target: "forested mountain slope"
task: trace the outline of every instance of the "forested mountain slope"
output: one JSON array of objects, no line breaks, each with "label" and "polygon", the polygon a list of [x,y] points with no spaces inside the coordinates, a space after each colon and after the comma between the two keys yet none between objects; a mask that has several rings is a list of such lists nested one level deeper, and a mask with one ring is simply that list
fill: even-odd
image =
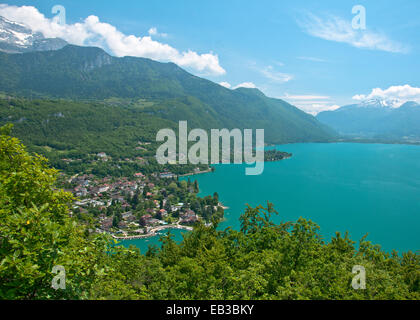
[{"label": "forested mountain slope", "polygon": [[19,54],[0,53],[0,88],[4,93],[32,98],[62,98],[76,100],[106,100],[117,101],[119,105],[138,105],[138,100],[142,99],[141,107],[144,113],[173,121],[188,120],[191,126],[207,129],[212,128],[234,128],[265,129],[266,142],[275,143],[314,141],[329,141],[335,137],[335,133],[311,116],[282,100],[269,98],[256,89],[239,88],[233,91],[210,81],[192,75],[172,63],[160,63],[148,59],[128,57],[120,58],[112,57],[101,49],[69,45],[60,50]]}]

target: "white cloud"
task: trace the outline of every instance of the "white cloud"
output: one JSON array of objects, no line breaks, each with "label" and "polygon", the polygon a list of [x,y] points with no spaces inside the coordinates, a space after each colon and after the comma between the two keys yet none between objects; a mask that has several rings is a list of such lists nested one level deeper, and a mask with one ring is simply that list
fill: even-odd
[{"label": "white cloud", "polygon": [[156,27],[151,27],[153,28],[150,28],[148,32],[150,36],[153,36],[164,37],[164,38],[168,36],[166,33],[159,33]]},{"label": "white cloud", "polygon": [[221,82],[218,84],[226,88],[231,88],[231,84],[227,82]]},{"label": "white cloud", "polygon": [[242,88],[257,88],[255,84],[251,82],[246,82],[242,83],[234,87],[233,89]]},{"label": "white cloud", "polygon": [[293,76],[285,73],[283,73],[276,71],[275,70],[272,66],[268,66],[259,71],[265,76],[265,77],[275,82],[282,83],[284,83],[289,81],[293,79]]},{"label": "white cloud", "polygon": [[151,35],[155,35],[158,34],[157,29],[158,28],[153,27],[151,28],[150,28],[148,32],[150,36]]},{"label": "white cloud", "polygon": [[329,111],[339,109],[337,108],[341,107],[331,102],[331,98],[329,96],[313,95],[290,95],[286,93],[284,97],[280,97],[293,105],[294,105],[303,111],[310,114],[315,115],[323,111]]},{"label": "white cloud", "polygon": [[280,61],[274,61],[273,64],[276,65],[276,68],[271,65],[262,66],[257,64],[257,62],[253,61],[248,61],[247,64],[248,68],[258,73],[263,76],[271,82],[280,83],[284,83],[289,81],[293,79],[293,75],[277,71],[277,67],[283,67],[284,65],[285,64]]},{"label": "white cloud", "polygon": [[366,95],[362,94],[358,94],[352,97],[352,99],[360,101],[366,100],[377,99],[382,100],[387,102],[386,106],[387,105],[394,107],[398,107],[406,102],[410,101],[414,101],[420,103],[420,87],[413,87],[407,84],[405,85],[395,86],[391,86],[384,90],[380,88],[374,88],[370,93]]},{"label": "white cloud", "polygon": [[331,111],[339,109],[341,107],[338,105],[332,104],[318,104],[314,103],[309,106],[301,106],[300,109],[314,116],[315,116],[319,113],[325,111]]},{"label": "white cloud", "polygon": [[406,53],[410,50],[405,46],[392,40],[382,33],[376,32],[369,30],[357,30],[352,28],[351,19],[346,20],[336,16],[329,16],[325,18],[321,18],[312,14],[308,14],[303,19],[298,21],[298,24],[308,33],[313,36],[332,41],[346,43],[358,48],[364,48],[374,50],[378,50],[397,53]]},{"label": "white cloud", "polygon": [[306,105],[300,106],[298,106],[298,108],[305,112],[315,116],[319,113],[325,111],[332,111],[337,109],[341,107],[338,105],[332,104],[321,104],[313,103],[313,104],[305,106]]},{"label": "white cloud", "polygon": [[158,34],[156,27],[149,30],[149,36],[139,37],[132,35],[125,35],[112,25],[107,23],[101,22],[97,16],[91,15],[81,22],[69,25],[60,25],[56,19],[48,19],[33,6],[10,6],[6,4],[0,4],[0,15],[10,20],[24,24],[34,31],[42,33],[45,37],[50,38],[58,37],[67,41],[72,44],[84,46],[98,46],[108,50],[118,57],[127,56],[143,57],[166,62],[173,62],[182,67],[190,68],[203,74],[216,75],[222,75],[227,72],[220,66],[218,56],[212,53],[199,54],[193,51],[189,50],[181,52],[167,44],[153,40],[150,35],[154,33]]}]

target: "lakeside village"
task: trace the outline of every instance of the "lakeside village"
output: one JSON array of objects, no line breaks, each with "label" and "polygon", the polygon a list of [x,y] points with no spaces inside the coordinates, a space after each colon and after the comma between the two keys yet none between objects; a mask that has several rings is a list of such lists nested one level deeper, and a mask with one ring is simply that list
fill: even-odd
[{"label": "lakeside village", "polygon": [[[87,166],[105,166],[107,174],[95,174],[90,170],[82,170],[71,177],[63,175],[62,185],[65,190],[72,193],[77,199],[73,205],[72,213],[81,221],[94,227],[96,232],[111,234],[116,240],[142,238],[154,236],[157,232],[167,229],[179,229],[192,230],[192,226],[199,221],[207,225],[223,219],[225,207],[219,201],[219,197],[216,191],[212,196],[198,197],[199,190],[198,181],[180,180],[179,177],[208,172],[214,170],[207,165],[187,166],[173,165],[169,167],[155,166],[153,157],[139,157],[114,160],[104,152],[100,152]],[[114,175],[111,169],[117,167],[122,169],[123,163],[132,164],[136,162],[141,164],[135,167],[139,171],[123,171],[125,176]],[[289,158],[291,154],[271,150],[266,153],[266,161],[276,161]],[[66,163],[73,163],[71,159],[60,159]],[[181,167],[188,172],[180,171]]]},{"label": "lakeside village", "polygon": [[[71,192],[78,199],[74,202],[72,213],[80,220],[94,226],[97,232],[110,234],[117,239],[126,239],[143,238],[153,236],[158,232],[165,229],[179,229],[192,230],[192,226],[199,221],[209,226],[215,219],[219,220],[223,218],[224,210],[217,193],[203,198],[198,197],[199,187],[197,181],[185,180],[179,180],[177,175],[168,171],[145,174],[138,172],[128,177],[119,177],[107,176],[102,178],[91,174],[76,174],[67,180],[65,190]],[[109,157],[104,153],[97,154],[99,161],[108,161]],[[191,174],[203,173],[201,168],[196,167]]]}]

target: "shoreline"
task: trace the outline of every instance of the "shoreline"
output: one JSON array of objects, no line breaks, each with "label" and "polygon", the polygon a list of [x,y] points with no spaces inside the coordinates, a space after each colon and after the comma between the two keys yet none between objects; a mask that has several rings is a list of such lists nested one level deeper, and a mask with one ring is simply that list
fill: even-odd
[{"label": "shoreline", "polygon": [[113,239],[120,240],[128,240],[143,239],[147,238],[154,237],[156,236],[158,232],[168,229],[174,229],[192,231],[193,229],[192,227],[179,225],[167,225],[165,226],[161,226],[153,228],[150,233],[146,234],[121,237],[120,237],[113,235],[111,235]]},{"label": "shoreline", "polygon": [[350,139],[342,138],[344,139],[340,139],[328,141],[318,141],[296,142],[287,142],[279,144],[269,144],[265,145],[265,149],[267,147],[274,148],[272,147],[300,144],[334,144],[343,143],[366,144],[376,144],[391,145],[395,145],[420,146],[420,141],[400,141],[398,140],[394,141],[380,140],[376,140]]},{"label": "shoreline", "polygon": [[183,175],[178,175],[178,177],[184,177],[191,176],[195,175],[208,173],[213,172],[213,170],[211,167],[210,169],[202,171],[200,171],[192,173],[182,174]]}]

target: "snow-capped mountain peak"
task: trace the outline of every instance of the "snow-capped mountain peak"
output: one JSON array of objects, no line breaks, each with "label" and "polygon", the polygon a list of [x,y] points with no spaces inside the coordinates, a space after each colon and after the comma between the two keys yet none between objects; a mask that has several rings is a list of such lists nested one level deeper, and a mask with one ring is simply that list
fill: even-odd
[{"label": "snow-capped mountain peak", "polygon": [[34,32],[23,24],[12,21],[0,16],[0,51],[11,53],[20,53],[32,51],[38,51],[57,50],[67,45],[67,42],[61,39],[48,39],[38,32]]},{"label": "snow-capped mountain peak", "polygon": [[387,99],[373,98],[375,99],[370,99],[364,100],[358,104],[358,107],[381,108],[398,108],[403,102],[397,99]]}]

